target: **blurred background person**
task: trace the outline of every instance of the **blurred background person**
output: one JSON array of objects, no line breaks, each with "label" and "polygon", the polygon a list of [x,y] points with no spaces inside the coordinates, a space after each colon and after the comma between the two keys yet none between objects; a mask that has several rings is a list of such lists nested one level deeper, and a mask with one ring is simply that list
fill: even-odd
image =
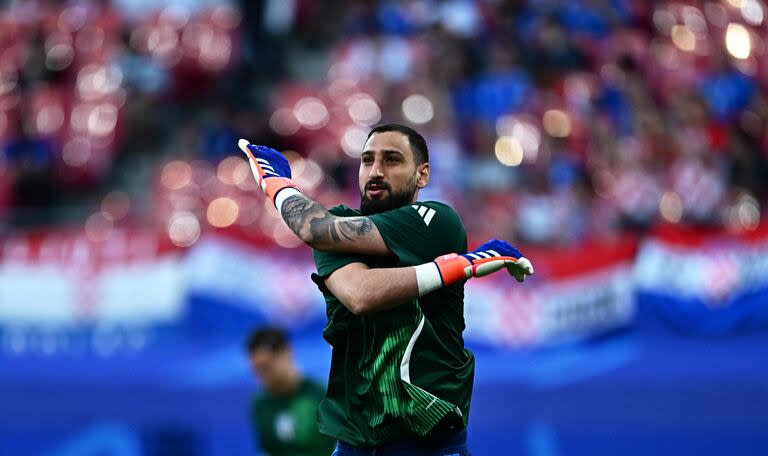
[{"label": "blurred background person", "polygon": [[333,451],[335,441],[319,433],[317,426],[317,408],[325,393],[325,388],[311,379],[304,377],[296,365],[287,336],[283,330],[275,327],[263,327],[253,331],[248,337],[246,344],[249,362],[263,389],[251,402],[250,413],[253,428],[263,454],[270,456],[329,456]]}]

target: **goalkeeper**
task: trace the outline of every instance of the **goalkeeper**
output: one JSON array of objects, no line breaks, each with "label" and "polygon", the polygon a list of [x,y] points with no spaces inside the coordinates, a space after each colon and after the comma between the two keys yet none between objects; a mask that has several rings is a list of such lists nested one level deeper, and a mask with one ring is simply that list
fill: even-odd
[{"label": "goalkeeper", "polygon": [[338,440],[335,455],[470,455],[466,445],[466,430],[474,373],[474,356],[464,346],[463,288],[466,280],[504,269],[521,282],[534,271],[529,261],[505,241],[491,240],[468,254],[465,228],[456,212],[445,204],[432,201],[418,202],[419,191],[429,183],[430,173],[427,144],[421,135],[409,127],[388,123],[371,130],[360,157],[359,178],[361,202],[359,211],[342,205],[329,210],[301,193],[291,180],[289,162],[276,151],[240,140],[240,148],[245,152],[259,185],[273,202],[287,224],[312,249],[318,272],[311,277],[325,296],[328,317],[322,335],[333,348],[327,392],[318,409],[319,431]]}]

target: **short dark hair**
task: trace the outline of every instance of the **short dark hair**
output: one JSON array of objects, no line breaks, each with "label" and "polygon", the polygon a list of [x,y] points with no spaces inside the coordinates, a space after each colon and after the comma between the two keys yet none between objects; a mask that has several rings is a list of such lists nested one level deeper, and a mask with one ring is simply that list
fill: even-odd
[{"label": "short dark hair", "polygon": [[289,342],[285,331],[277,327],[265,326],[254,330],[247,336],[245,347],[248,353],[250,354],[259,349],[265,349],[274,352],[281,351],[288,348]]},{"label": "short dark hair", "polygon": [[429,155],[426,141],[422,135],[415,130],[407,126],[394,123],[388,123],[377,126],[369,132],[366,141],[374,134],[393,131],[398,132],[404,135],[408,138],[410,146],[414,153],[414,160],[417,165],[429,162]]}]

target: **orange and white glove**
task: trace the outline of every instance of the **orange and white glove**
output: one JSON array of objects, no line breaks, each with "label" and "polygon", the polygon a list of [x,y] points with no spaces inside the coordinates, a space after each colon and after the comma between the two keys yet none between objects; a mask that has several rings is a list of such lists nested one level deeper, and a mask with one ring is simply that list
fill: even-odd
[{"label": "orange and white glove", "polygon": [[238,145],[248,158],[252,172],[260,187],[272,201],[279,213],[284,199],[301,192],[291,179],[291,171],[289,162],[281,153],[269,147],[250,144],[246,139],[239,139]]},{"label": "orange and white glove", "polygon": [[476,277],[483,277],[504,268],[519,282],[523,282],[526,277],[533,274],[534,270],[530,261],[522,255],[518,249],[504,241],[494,239],[483,244],[476,249],[465,254],[452,253],[439,257],[433,262],[415,266],[420,296],[458,281]]}]

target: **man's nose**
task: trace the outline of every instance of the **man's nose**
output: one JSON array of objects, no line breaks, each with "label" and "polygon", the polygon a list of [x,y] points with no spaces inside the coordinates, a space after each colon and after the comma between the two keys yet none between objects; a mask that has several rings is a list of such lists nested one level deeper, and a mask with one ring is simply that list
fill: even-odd
[{"label": "man's nose", "polygon": [[376,161],[371,168],[370,175],[371,176],[380,177],[378,176],[383,176],[381,164],[377,161]]}]

